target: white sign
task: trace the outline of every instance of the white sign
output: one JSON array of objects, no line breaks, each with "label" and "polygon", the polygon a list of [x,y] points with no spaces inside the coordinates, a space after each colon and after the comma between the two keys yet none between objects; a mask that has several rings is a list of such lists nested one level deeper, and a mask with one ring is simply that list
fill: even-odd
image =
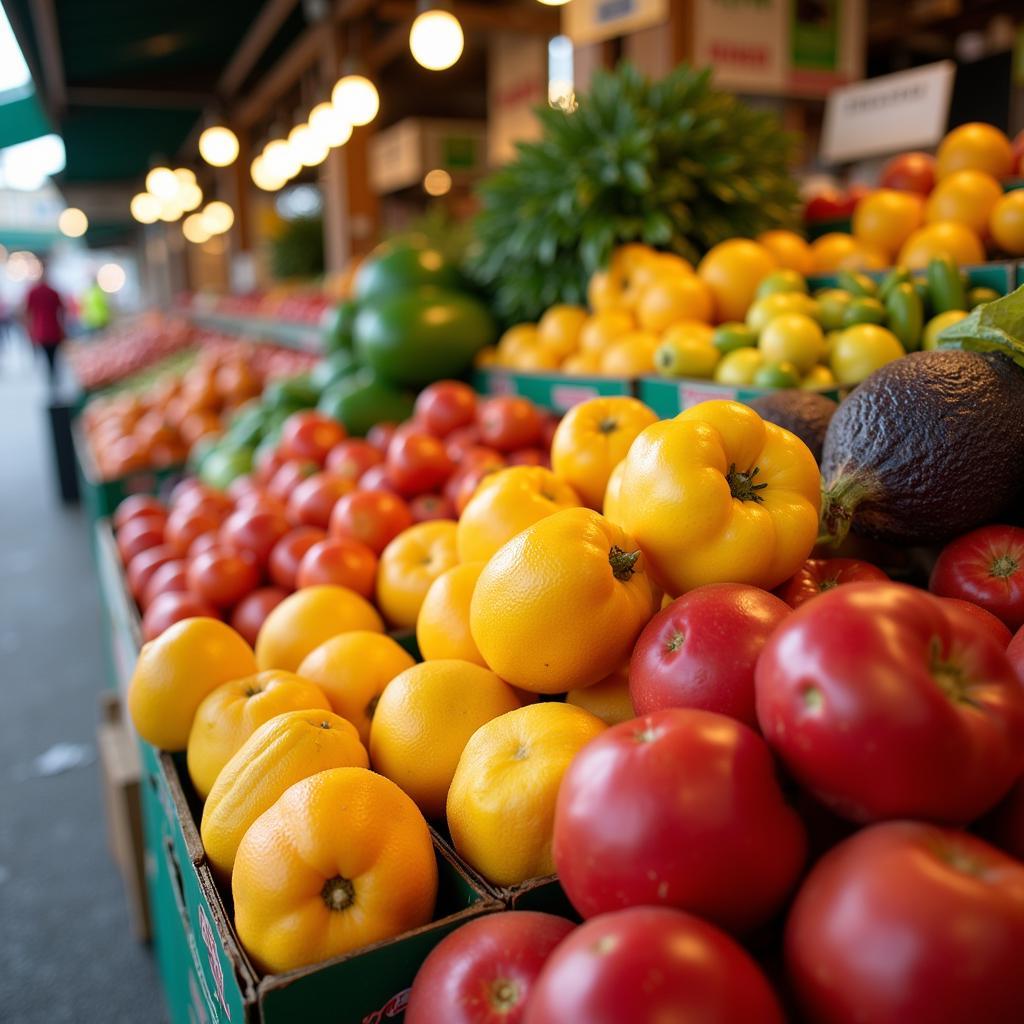
[{"label": "white sign", "polygon": [[587,45],[627,34],[665,22],[669,14],[669,0],[573,0],[563,8],[562,24],[564,33],[570,37],[575,45]]},{"label": "white sign", "polygon": [[534,113],[535,108],[547,101],[548,44],[543,38],[502,32],[490,44],[488,70],[488,163],[494,167],[510,160],[516,155],[515,144],[520,141],[533,141],[540,136],[540,124]]},{"label": "white sign", "polygon": [[821,143],[821,159],[827,164],[844,163],[869,157],[935,145],[945,133],[955,70],[954,61],[941,62],[873,79],[834,90],[828,97]]}]

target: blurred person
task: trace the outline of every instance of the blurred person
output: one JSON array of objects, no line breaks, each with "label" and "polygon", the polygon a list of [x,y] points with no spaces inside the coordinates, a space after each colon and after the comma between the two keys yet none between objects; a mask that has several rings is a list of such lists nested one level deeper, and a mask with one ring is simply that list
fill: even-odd
[{"label": "blurred person", "polygon": [[106,294],[99,285],[98,281],[94,280],[83,294],[80,301],[79,321],[87,333],[94,333],[108,326],[111,318],[111,311],[109,302]]},{"label": "blurred person", "polygon": [[56,360],[60,344],[64,339],[64,303],[58,292],[50,286],[47,280],[47,266],[45,260],[40,259],[41,269],[40,278],[28,291],[25,301],[25,326],[31,342],[42,350],[47,362],[51,393],[56,389]]}]

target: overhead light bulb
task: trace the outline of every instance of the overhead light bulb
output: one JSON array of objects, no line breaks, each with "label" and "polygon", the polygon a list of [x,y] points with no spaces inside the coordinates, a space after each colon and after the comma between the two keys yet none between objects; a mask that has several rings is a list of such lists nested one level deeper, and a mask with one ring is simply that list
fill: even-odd
[{"label": "overhead light bulb", "polygon": [[268,173],[284,182],[295,176],[301,167],[301,162],[289,145],[284,139],[276,139],[267,144],[262,153],[265,167]]},{"label": "overhead light bulb", "polygon": [[272,174],[268,167],[265,158],[259,154],[251,163],[250,172],[253,183],[262,190],[270,192],[278,191],[285,183],[284,179]]},{"label": "overhead light bulb", "polygon": [[221,125],[215,125],[205,129],[199,137],[198,146],[200,154],[204,161],[214,167],[225,167],[231,165],[237,158],[239,151],[239,143],[235,133],[225,126]]},{"label": "overhead light bulb", "polygon": [[184,211],[176,198],[176,199],[160,201],[159,212],[158,216],[160,220],[169,223],[176,221],[182,217]]},{"label": "overhead light bulb", "polygon": [[97,285],[106,293],[115,293],[121,290],[126,282],[126,273],[121,265],[111,262],[102,265],[98,270],[96,276]]},{"label": "overhead light bulb", "polygon": [[207,204],[203,210],[201,216],[205,226],[211,235],[221,234],[229,230],[234,222],[234,213],[232,209],[227,203],[220,201],[214,201]]},{"label": "overhead light bulb", "polygon": [[431,4],[416,17],[410,29],[409,42],[411,53],[418,63],[429,70],[439,71],[447,69],[457,62],[464,49],[464,36],[460,21],[449,11]]},{"label": "overhead light bulb", "polygon": [[185,219],[182,225],[182,231],[185,238],[190,242],[197,244],[201,244],[207,241],[211,236],[206,224],[204,216],[198,213],[193,213]]},{"label": "overhead light bulb", "polygon": [[313,167],[324,161],[329,150],[329,146],[317,137],[308,124],[302,123],[294,127],[288,135],[288,145],[292,152],[304,166]]},{"label": "overhead light bulb", "polygon": [[62,234],[70,238],[78,238],[85,234],[88,228],[88,218],[82,210],[74,207],[69,207],[62,211],[58,218],[58,227]]},{"label": "overhead light bulb", "polygon": [[332,92],[332,104],[352,125],[359,126],[368,124],[376,117],[379,110],[379,95],[376,87],[371,80],[362,75],[348,74],[341,78],[335,85]]},{"label": "overhead light bulb", "polygon": [[540,3],[545,5],[554,7],[566,5],[571,0],[539,0]]},{"label": "overhead light bulb", "polygon": [[167,167],[159,166],[150,170],[145,180],[147,191],[161,201],[173,200],[177,194],[180,184],[179,180],[174,171]]},{"label": "overhead light bulb", "polygon": [[179,184],[179,188],[196,183],[196,177],[195,172],[188,168],[180,167],[173,170]]},{"label": "overhead light bulb", "polygon": [[344,145],[351,137],[353,128],[351,124],[340,111],[330,102],[325,101],[315,106],[309,114],[308,125],[313,134],[324,144],[332,148]]},{"label": "overhead light bulb", "polygon": [[428,171],[424,178],[423,185],[427,194],[433,197],[440,197],[446,195],[452,189],[452,179],[450,173],[443,169],[438,168]]},{"label": "overhead light bulb", "polygon": [[184,211],[191,211],[197,209],[201,204],[203,200],[203,192],[199,185],[194,182],[183,185],[179,191],[177,199],[179,204]]},{"label": "overhead light bulb", "polygon": [[156,197],[147,192],[135,194],[130,203],[130,211],[133,218],[138,222],[144,224],[152,224],[159,218],[160,202]]}]

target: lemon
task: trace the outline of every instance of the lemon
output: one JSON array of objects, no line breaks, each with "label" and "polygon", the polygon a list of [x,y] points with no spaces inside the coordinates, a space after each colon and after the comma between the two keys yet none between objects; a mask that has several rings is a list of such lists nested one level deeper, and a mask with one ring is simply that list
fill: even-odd
[{"label": "lemon", "polygon": [[931,350],[938,348],[938,337],[942,331],[965,318],[969,314],[962,310],[949,310],[935,316],[926,324],[923,332],[922,349]]},{"label": "lemon", "polygon": [[843,331],[833,345],[831,356],[831,369],[839,383],[845,386],[858,384],[882,366],[904,355],[904,349],[894,334],[887,329],[875,324],[858,324]]},{"label": "lemon", "polygon": [[800,373],[806,373],[821,359],[825,351],[824,335],[819,324],[808,316],[796,312],[779,315],[773,318],[762,331],[759,340],[759,347],[767,362],[772,363],[788,361],[794,363]]},{"label": "lemon", "polygon": [[713,380],[720,384],[736,386],[748,386],[752,384],[755,376],[765,361],[762,352],[756,348],[740,348],[724,356],[715,368]]},{"label": "lemon", "polygon": [[775,317],[787,313],[799,313],[817,320],[820,316],[820,309],[816,300],[801,292],[779,292],[757,299],[749,309],[746,318],[746,324],[756,332],[760,333]]}]

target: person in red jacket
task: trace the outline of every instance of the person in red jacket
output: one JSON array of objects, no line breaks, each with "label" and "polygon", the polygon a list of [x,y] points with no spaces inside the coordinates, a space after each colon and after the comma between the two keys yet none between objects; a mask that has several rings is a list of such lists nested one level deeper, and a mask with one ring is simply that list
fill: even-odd
[{"label": "person in red jacket", "polygon": [[50,388],[54,389],[56,378],[56,358],[59,347],[64,338],[64,304],[58,292],[49,285],[46,279],[46,265],[42,262],[42,272],[39,280],[27,293],[25,304],[25,319],[27,332],[32,343],[40,347],[45,356],[48,366]]}]

